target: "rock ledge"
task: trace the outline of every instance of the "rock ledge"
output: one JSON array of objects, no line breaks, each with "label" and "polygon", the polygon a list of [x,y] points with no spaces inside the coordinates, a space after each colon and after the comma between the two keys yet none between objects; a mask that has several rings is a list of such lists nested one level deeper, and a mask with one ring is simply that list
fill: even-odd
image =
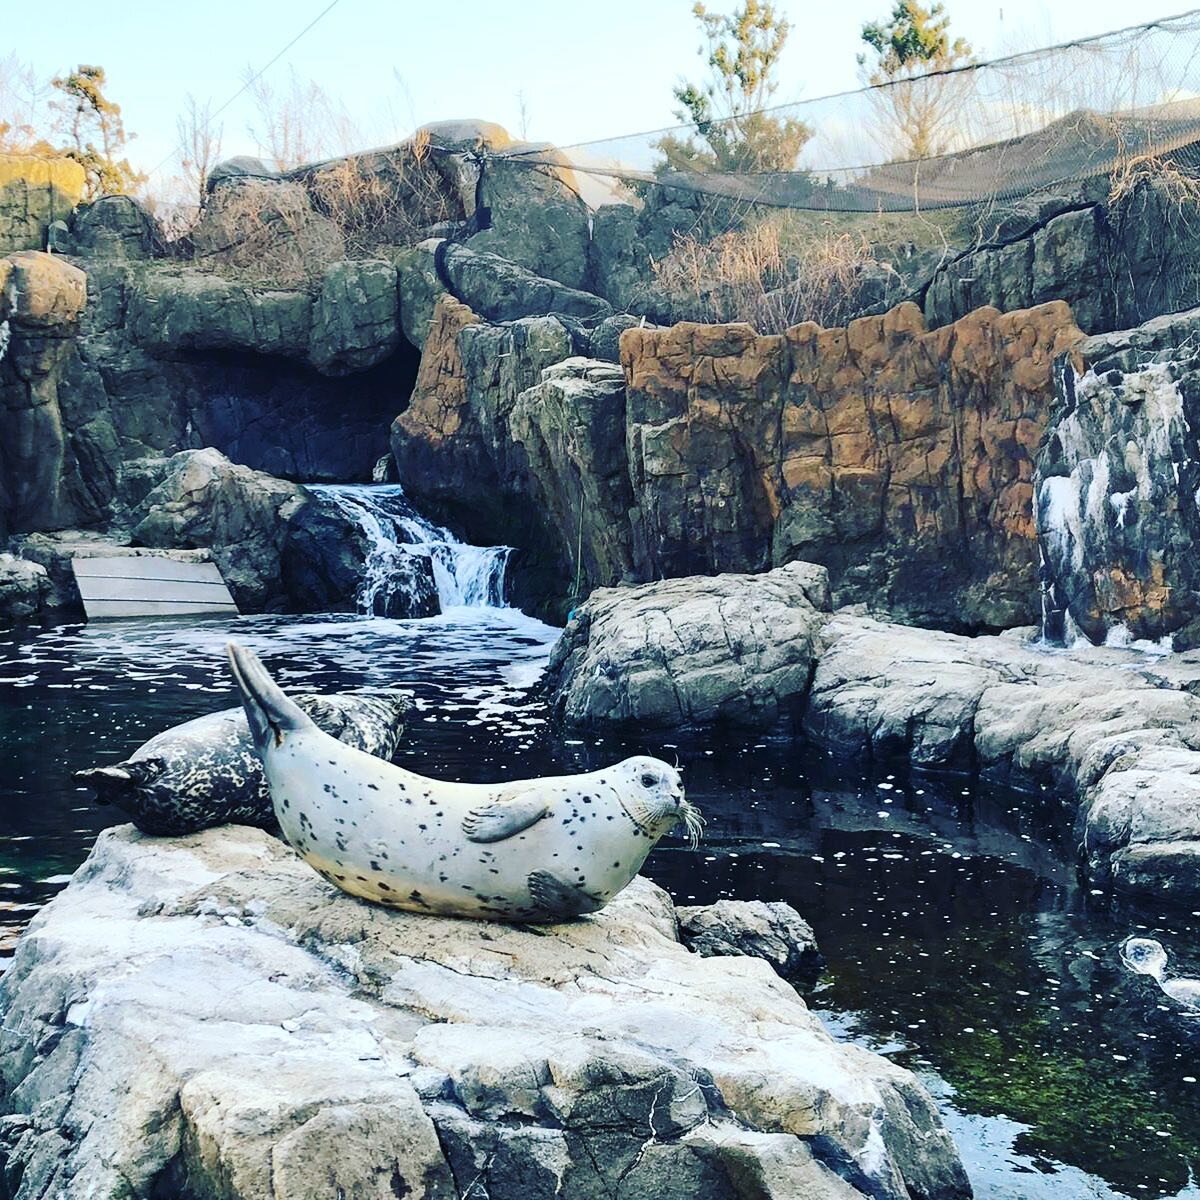
[{"label": "rock ledge", "polygon": [[861,1049],[838,1044],[767,964],[752,958],[701,958],[679,945],[671,901],[652,884],[639,879],[603,912],[577,924],[531,929],[416,916],[375,909],[331,889],[282,844],[260,831],[234,826],[176,840],[146,839],[127,826],[106,831],[70,885],[32,922],[0,987],[1,1170],[16,1199],[159,1196],[293,1200],[321,1195],[515,1198],[686,1197],[936,1198],[969,1196],[965,1175],[929,1098],[909,1073]]}]

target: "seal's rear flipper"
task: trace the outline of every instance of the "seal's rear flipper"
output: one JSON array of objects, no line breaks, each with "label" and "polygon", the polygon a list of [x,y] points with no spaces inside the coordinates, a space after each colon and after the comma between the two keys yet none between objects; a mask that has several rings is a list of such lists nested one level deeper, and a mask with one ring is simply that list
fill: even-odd
[{"label": "seal's rear flipper", "polygon": [[253,741],[260,752],[272,745],[281,745],[285,732],[316,727],[309,717],[277,686],[254,653],[231,642],[226,646],[233,676],[242,700]]}]

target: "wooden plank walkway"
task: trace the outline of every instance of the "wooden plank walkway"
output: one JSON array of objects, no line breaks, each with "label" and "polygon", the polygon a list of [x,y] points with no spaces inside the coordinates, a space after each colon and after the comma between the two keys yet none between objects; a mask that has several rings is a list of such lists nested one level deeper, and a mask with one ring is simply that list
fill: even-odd
[{"label": "wooden plank walkway", "polygon": [[88,620],[100,619],[207,614],[237,615],[238,609],[216,564],[211,562],[184,562],[153,555],[115,557],[77,557],[72,559],[72,567]]}]

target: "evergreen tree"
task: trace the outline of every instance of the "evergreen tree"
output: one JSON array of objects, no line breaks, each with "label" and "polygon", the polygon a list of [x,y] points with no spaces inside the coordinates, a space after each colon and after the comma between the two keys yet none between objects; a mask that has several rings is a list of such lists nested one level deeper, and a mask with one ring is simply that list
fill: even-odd
[{"label": "evergreen tree", "polygon": [[103,91],[107,81],[104,69],[98,66],[80,65],[74,72],[52,80],[52,87],[63,95],[55,104],[61,130],[69,140],[62,153],[82,164],[86,174],[85,199],[93,200],[104,194],[130,193],[146,180],[146,176],[136,171],[121,154],[132,135],[127,135],[122,122],[120,106],[106,98]]},{"label": "evergreen tree", "polygon": [[778,87],[773,75],[790,31],[789,21],[777,15],[773,4],[747,0],[730,15],[711,13],[698,1],[692,9],[706,40],[699,52],[706,57],[710,73],[706,83],[681,83],[673,92],[681,107],[675,115],[693,127],[700,141],[668,134],[656,145],[664,157],[659,169],[708,172],[779,172],[795,170],[799,154],[813,132],[803,121],[761,113]]},{"label": "evergreen tree", "polygon": [[962,38],[950,39],[950,19],[940,2],[926,8],[914,0],[896,0],[889,22],[871,22],[863,25],[860,39],[870,48],[871,54],[859,54],[858,62],[866,83],[882,88],[876,97],[886,138],[897,159],[922,159],[952,150],[959,115],[957,109],[965,88],[963,77],[939,74],[975,62],[971,45]]}]

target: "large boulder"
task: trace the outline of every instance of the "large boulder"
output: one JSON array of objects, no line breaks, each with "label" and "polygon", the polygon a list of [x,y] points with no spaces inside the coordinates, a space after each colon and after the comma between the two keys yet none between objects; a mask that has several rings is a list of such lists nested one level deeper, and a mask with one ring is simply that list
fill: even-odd
[{"label": "large boulder", "polygon": [[825,568],[798,562],[758,576],[730,574],[669,580],[623,589],[600,589],[576,612],[553,650],[544,679],[556,719],[567,725],[601,729],[705,728],[722,724],[765,730],[800,714],[821,645],[821,633],[829,612],[829,581]]},{"label": "large boulder", "polygon": [[153,215],[135,198],[124,195],[104,196],[75,212],[70,223],[69,238],[69,252],[84,257],[135,261],[161,255],[164,248],[163,233]]},{"label": "large boulder", "polygon": [[438,298],[448,292],[486,321],[503,322],[534,316],[556,315],[595,325],[612,314],[611,306],[598,296],[540,276],[496,254],[479,252],[461,245],[431,239],[403,252],[399,257],[401,313],[405,332],[414,345],[424,347]]},{"label": "large boulder", "polygon": [[365,369],[385,359],[395,350],[400,338],[396,267],[382,260],[336,262],[326,272],[313,306],[308,352],[309,361],[324,375],[342,375]]},{"label": "large boulder", "polygon": [[300,358],[308,355],[312,324],[312,299],[306,290],[251,285],[210,273],[162,269],[145,273],[130,291],[125,326],[132,340],[155,353],[172,353],[189,350],[235,350]]},{"label": "large boulder", "polygon": [[28,154],[0,154],[0,255],[22,250],[42,250],[46,245],[48,229],[53,222],[67,219],[84,194],[87,176],[81,164],[70,158]]},{"label": "large boulder", "polygon": [[1196,803],[1200,761],[1200,660],[1193,654],[1155,660],[1129,649],[1047,652],[1042,646],[1010,636],[972,638],[880,622],[848,611],[833,616],[823,633],[827,646],[816,665],[804,718],[804,732],[815,743],[856,762],[906,760],[917,767],[979,772],[989,780],[1031,792],[1042,815],[1048,802],[1075,825],[1081,867],[1095,887],[1155,905],[1165,902],[1193,907],[1200,903],[1200,810]]},{"label": "large boulder", "polygon": [[539,275],[575,289],[587,286],[590,211],[579,193],[577,180],[562,155],[551,146],[520,143],[506,153],[486,160],[478,193],[480,206],[486,207],[489,225],[468,239],[467,244],[473,250],[495,254]]},{"label": "large boulder", "polygon": [[301,183],[248,173],[229,174],[211,191],[198,223],[190,234],[195,260],[212,268],[230,270],[280,286],[302,286],[319,279],[329,265],[347,258],[344,234],[336,222],[318,211],[307,189]]},{"label": "large boulder", "polygon": [[1196,257],[1197,234],[1189,203],[1182,203],[1169,171],[1156,174],[1152,168],[1114,200],[1109,174],[1000,205],[984,219],[978,244],[966,251],[947,256],[924,291],[924,312],[931,326],[953,322],[983,304],[1008,311],[1060,299],[1070,304],[1080,328],[1092,335],[1132,326],[1161,314],[1192,307],[1200,301],[1195,275],[1179,265]]},{"label": "large boulder", "polygon": [[46,608],[51,585],[47,571],[42,565],[7,553],[0,553],[0,621],[7,625],[22,623],[39,616]]},{"label": "large boulder", "polygon": [[287,535],[287,523],[303,502],[303,491],[299,486],[230,462],[223,454],[211,449],[183,451],[155,465],[160,479],[129,515],[134,543],[150,547],[209,548],[240,608],[248,612],[280,607],[284,603],[281,558]]},{"label": "large boulder", "polygon": [[674,912],[665,893],[641,879],[592,918],[544,931],[388,911],[351,898],[323,881],[288,848],[260,831],[233,826],[182,839],[147,839],[125,826],[105,831],[71,884],[34,918],[0,984],[0,1020],[13,1035],[0,1040],[0,1085],[8,1114],[0,1123],[0,1166],[14,1199],[125,1195],[223,1196],[227,1200],[297,1200],[341,1194],[368,1200],[486,1194],[494,1200],[584,1200],[619,1194],[632,1200],[782,1200],[800,1195],[816,1200],[956,1200],[970,1195],[966,1177],[929,1096],[909,1072],[861,1048],[837,1042],[765,961],[696,956],[676,941]]}]

